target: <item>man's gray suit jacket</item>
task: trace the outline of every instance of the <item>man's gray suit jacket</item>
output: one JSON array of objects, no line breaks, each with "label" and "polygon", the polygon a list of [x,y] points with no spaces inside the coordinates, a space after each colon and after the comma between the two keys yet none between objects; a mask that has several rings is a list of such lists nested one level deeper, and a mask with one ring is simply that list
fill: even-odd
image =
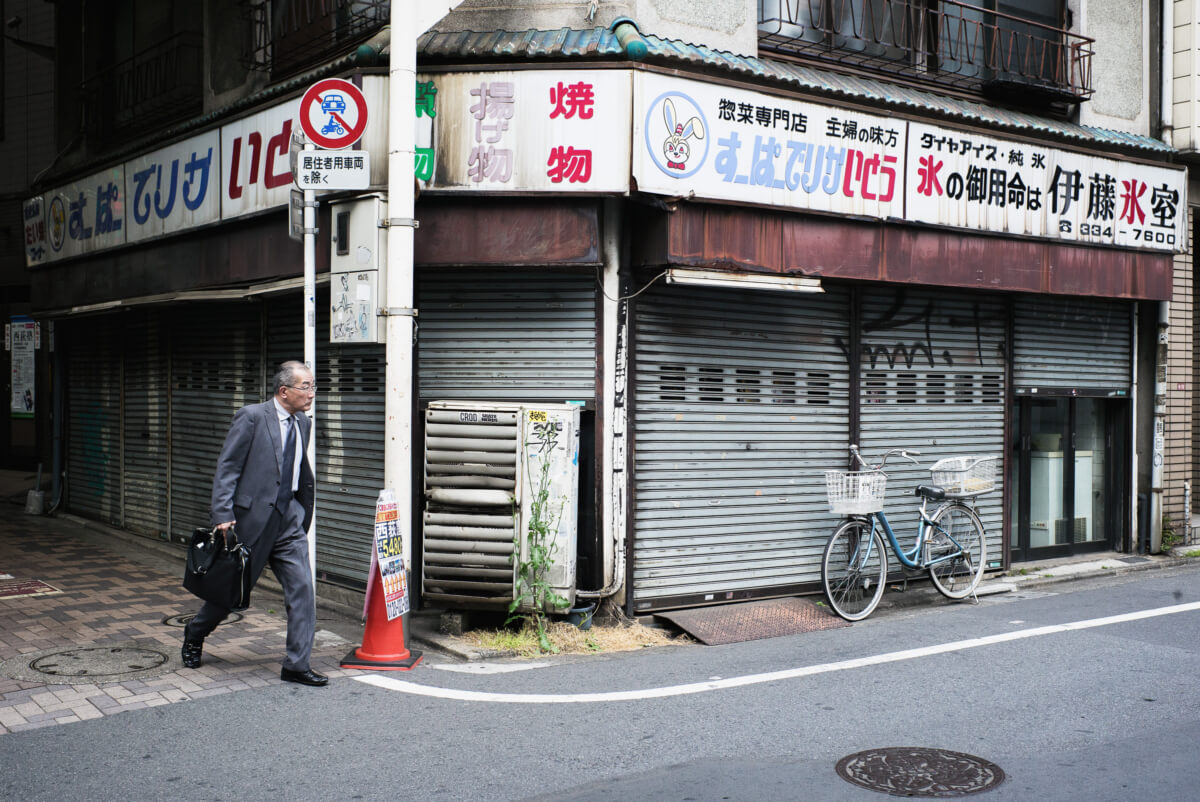
[{"label": "man's gray suit jacket", "polygon": [[[279,421],[273,400],[264,403],[248,405],[235,414],[219,457],[212,492],[211,513],[213,526],[235,520],[239,539],[252,548],[265,529],[275,508],[281,480],[281,437]],[[307,531],[312,518],[315,497],[313,473],[306,458],[301,460],[299,483],[295,497],[304,507],[303,529]],[[312,423],[306,414],[297,413],[302,445],[302,454],[306,454]]]}]

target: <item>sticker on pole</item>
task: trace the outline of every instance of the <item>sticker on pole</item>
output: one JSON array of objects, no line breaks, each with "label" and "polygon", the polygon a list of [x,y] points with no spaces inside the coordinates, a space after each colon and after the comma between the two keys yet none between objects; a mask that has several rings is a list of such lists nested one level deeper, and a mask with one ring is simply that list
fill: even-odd
[{"label": "sticker on pole", "polygon": [[300,126],[310,142],[321,148],[337,150],[349,147],[359,140],[366,128],[368,114],[366,101],[361,91],[351,82],[340,79],[326,79],[317,82],[307,90],[301,100],[298,114]]},{"label": "sticker on pole", "polygon": [[384,598],[388,621],[393,620],[409,610],[405,569],[403,558],[403,542],[399,524],[398,507],[391,492],[384,489],[377,502],[374,532],[377,564],[383,586]]}]

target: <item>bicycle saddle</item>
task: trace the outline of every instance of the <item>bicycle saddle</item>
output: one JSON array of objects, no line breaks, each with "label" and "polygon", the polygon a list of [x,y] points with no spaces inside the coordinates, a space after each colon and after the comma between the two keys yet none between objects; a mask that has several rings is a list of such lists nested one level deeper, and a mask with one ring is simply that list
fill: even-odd
[{"label": "bicycle saddle", "polygon": [[915,490],[915,495],[924,497],[930,500],[938,501],[946,499],[946,494],[944,489],[940,487],[928,485],[920,485]]}]

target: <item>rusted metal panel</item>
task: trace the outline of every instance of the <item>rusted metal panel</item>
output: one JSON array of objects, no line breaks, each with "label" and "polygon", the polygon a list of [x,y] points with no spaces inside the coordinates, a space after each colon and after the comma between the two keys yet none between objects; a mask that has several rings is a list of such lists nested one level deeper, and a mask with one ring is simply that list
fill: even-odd
[{"label": "rusted metal panel", "polygon": [[542,200],[509,197],[480,200],[421,200],[416,211],[420,224],[414,239],[414,257],[416,264],[445,266],[464,265],[543,266],[562,265],[596,265],[600,263],[598,206],[595,200],[572,203],[562,199]]},{"label": "rusted metal panel", "polygon": [[671,264],[799,274],[808,276],[988,290],[1152,300],[1170,300],[1172,261],[1171,255],[1076,246],[1034,240],[986,236],[927,228],[871,223],[733,207],[685,205],[640,222],[644,237],[635,238],[634,261],[646,265]]},{"label": "rusted metal panel", "polygon": [[[198,233],[156,240],[142,245],[108,251],[92,256],[52,263],[29,270],[32,305],[36,312],[167,293],[233,286],[303,275],[303,244],[288,237],[286,214],[273,212],[247,220],[210,228]],[[327,272],[329,268],[329,247],[316,248],[316,271]],[[328,211],[326,207],[319,209],[319,230],[329,231]]]}]

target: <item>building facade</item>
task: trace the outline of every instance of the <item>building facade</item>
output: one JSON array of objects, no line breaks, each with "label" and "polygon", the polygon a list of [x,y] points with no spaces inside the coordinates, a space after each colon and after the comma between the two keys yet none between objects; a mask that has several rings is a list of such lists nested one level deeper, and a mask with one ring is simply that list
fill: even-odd
[{"label": "building facade", "polygon": [[[501,607],[514,592],[512,503],[521,481],[506,439],[487,427],[509,412],[563,404],[578,411],[578,478],[561,555],[574,594],[612,598],[633,613],[817,590],[821,549],[836,521],[826,506],[824,470],[846,467],[851,442],[872,456],[894,447],[920,452],[922,465],[890,470],[891,499],[904,500],[938,458],[994,454],[1000,463],[998,489],[978,501],[989,536],[988,567],[1097,550],[1141,552],[1157,546],[1163,514],[1180,521],[1190,472],[1190,379],[1179,378],[1177,331],[1190,316],[1188,181],[1173,145],[1161,139],[1160,6],[1130,1],[1116,17],[1073,2],[918,3],[877,0],[704,3],[465,3],[417,39],[415,277],[413,559],[415,595],[432,606]],[[146,28],[130,3],[130,57],[76,65],[79,77],[84,137],[29,194],[24,217],[46,234],[26,247],[34,310],[54,334],[65,508],[151,537],[176,541],[207,518],[209,478],[231,412],[264,395],[272,366],[303,349],[302,249],[288,229],[300,116],[332,129],[358,120],[334,101],[305,102],[305,90],[330,76],[354,82],[369,109],[359,143],[321,158],[369,157],[368,188],[321,193],[317,255],[317,574],[327,587],[364,584],[387,431],[384,396],[392,369],[379,336],[387,263],[379,226],[386,216],[388,3],[291,3],[159,4],[160,26]],[[59,40],[90,35],[86,3],[75,18],[59,3]],[[464,437],[442,432],[446,403],[474,415]]]}]

